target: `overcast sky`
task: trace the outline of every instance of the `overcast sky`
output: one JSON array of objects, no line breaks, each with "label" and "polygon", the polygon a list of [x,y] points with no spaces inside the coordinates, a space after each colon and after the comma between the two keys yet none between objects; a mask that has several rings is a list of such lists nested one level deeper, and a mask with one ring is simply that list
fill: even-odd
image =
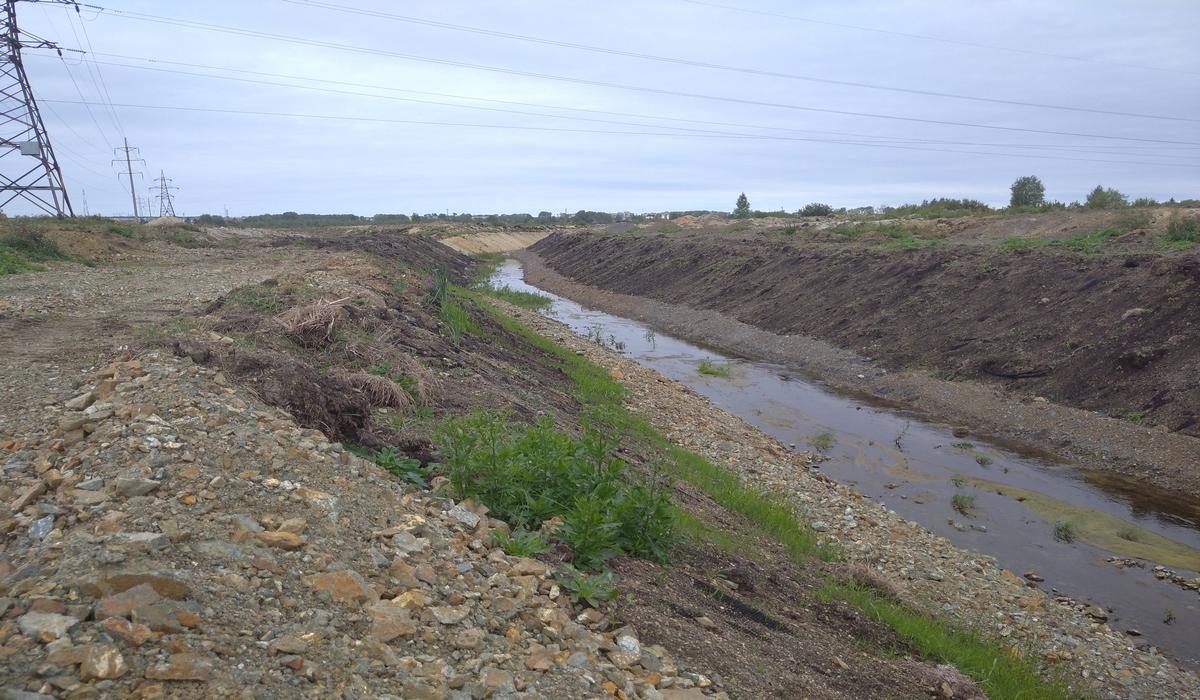
[{"label": "overcast sky", "polygon": [[1039,175],[1051,200],[1079,201],[1097,184],[1156,199],[1200,198],[1200,2],[1074,0],[882,1],[684,0],[428,1],[342,0],[93,0],[105,10],[19,2],[21,28],[87,54],[26,50],[25,63],[77,211],[105,214],[131,214],[128,186],[110,161],[125,137],[145,161],[134,184],[144,198],[162,170],[172,181],[178,214],[471,212],[730,210],[743,190],[755,209],[796,209],[812,201],[851,207],[964,196],[1003,206],[1014,178]]}]

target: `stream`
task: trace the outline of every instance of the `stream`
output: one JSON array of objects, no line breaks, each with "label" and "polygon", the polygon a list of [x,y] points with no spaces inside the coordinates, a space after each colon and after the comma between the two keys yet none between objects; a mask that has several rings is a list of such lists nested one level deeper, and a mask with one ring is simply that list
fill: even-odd
[{"label": "stream", "polygon": [[[1117,631],[1139,630],[1130,643],[1151,643],[1184,667],[1200,669],[1200,594],[1155,576],[1159,564],[1188,580],[1200,577],[1200,511],[1194,502],[1105,475],[1084,476],[1077,470],[1016,446],[987,443],[974,436],[955,437],[948,427],[868,395],[840,393],[817,378],[788,366],[745,360],[658,333],[645,324],[593,310],[524,283],[520,263],[508,259],[491,280],[495,286],[540,293],[554,300],[548,313],[581,335],[593,338],[705,396],[715,406],[739,416],[782,443],[825,456],[819,470],[963,548],[995,557],[1000,565],[1019,575],[1032,571],[1046,580],[1038,586],[1051,593],[1110,610],[1109,625]],[[1071,523],[1079,536],[1071,542],[1056,537],[1056,523]],[[701,374],[701,362],[729,371],[729,377]],[[1106,534],[1086,538],[1095,543],[1081,541],[1083,531]],[[957,494],[964,511],[956,510],[952,502]],[[1138,565],[1123,566],[1115,557]]]}]

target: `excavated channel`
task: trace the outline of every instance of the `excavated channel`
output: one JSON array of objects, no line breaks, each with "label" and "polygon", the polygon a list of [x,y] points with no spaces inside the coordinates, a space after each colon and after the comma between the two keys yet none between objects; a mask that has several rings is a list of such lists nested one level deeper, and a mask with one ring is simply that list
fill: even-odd
[{"label": "excavated channel", "polygon": [[[1030,571],[1046,580],[1039,586],[1084,605],[1097,605],[1110,610],[1109,624],[1115,629],[1140,633],[1130,641],[1155,644],[1184,667],[1200,668],[1200,594],[1161,577],[1160,565],[1184,579],[1200,578],[1200,522],[1194,505],[1131,484],[1089,481],[1072,468],[1014,446],[984,442],[972,436],[955,437],[950,430],[916,413],[867,395],[835,391],[816,377],[786,366],[737,358],[659,333],[645,324],[588,308],[525,283],[519,262],[507,260],[491,283],[550,296],[554,303],[549,313],[581,335],[595,339],[707,397],[717,407],[736,414],[783,443],[825,455],[821,471],[965,549],[995,556],[1001,565],[1020,575]],[[1077,536],[1071,543],[1056,537],[1055,523],[1071,523]],[[728,378],[700,373],[702,363],[728,370]],[[961,505],[974,501],[960,511],[953,507],[956,494]]]}]

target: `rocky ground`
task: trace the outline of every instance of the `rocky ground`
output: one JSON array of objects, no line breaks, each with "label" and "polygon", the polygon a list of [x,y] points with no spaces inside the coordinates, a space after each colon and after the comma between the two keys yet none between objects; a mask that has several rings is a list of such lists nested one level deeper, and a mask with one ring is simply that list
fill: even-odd
[{"label": "rocky ground", "polygon": [[[211,330],[216,324],[248,321],[226,296],[233,288],[279,289],[286,273],[302,272],[321,295],[360,293],[367,309],[394,280],[381,278],[378,260],[402,249],[377,242],[370,257],[342,248],[187,250],[153,244],[117,263],[91,268],[59,264],[50,272],[0,278],[0,502],[0,698],[336,697],[349,698],[750,698],[979,697],[977,687],[952,669],[923,663],[858,610],[819,601],[815,591],[825,576],[848,576],[844,564],[794,566],[763,542],[745,556],[730,555],[702,542],[682,542],[670,569],[627,558],[615,562],[623,597],[602,612],[571,604],[546,562],[510,557],[490,544],[490,531],[507,527],[479,505],[413,486],[348,452],[326,434],[265,400],[263,387],[227,372],[219,356],[253,340],[279,352],[270,336]],[[806,469],[807,460],[687,391],[535,314],[509,308],[524,323],[616,373],[627,389],[627,408],[646,417],[673,440],[759,483],[794,494],[825,538],[842,545],[879,585],[963,620],[981,620],[1017,653],[1030,653],[1098,697],[1188,698],[1197,681],[1150,650],[1136,650],[1097,619],[1103,615],[1051,599],[987,559],[964,552]],[[426,348],[446,387],[447,403],[508,401],[524,411],[563,402],[551,374],[539,375],[519,363],[522,350],[474,340],[450,348],[419,309],[407,309],[387,324],[397,342]],[[743,525],[692,489],[679,487],[675,500],[706,521],[737,532]],[[179,338],[204,346],[216,360],[197,365],[194,345],[172,353]],[[511,341],[493,327],[491,343]]]}]

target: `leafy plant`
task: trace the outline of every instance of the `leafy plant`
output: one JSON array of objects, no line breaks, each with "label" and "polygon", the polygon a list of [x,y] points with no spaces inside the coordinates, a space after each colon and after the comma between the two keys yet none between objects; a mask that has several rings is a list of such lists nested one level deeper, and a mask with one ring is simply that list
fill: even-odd
[{"label": "leafy plant", "polygon": [[656,335],[654,329],[647,329],[643,336],[644,340],[645,340],[651,344],[652,349],[656,349]]},{"label": "leafy plant", "polygon": [[554,535],[572,549],[574,563],[585,569],[597,569],[611,556],[622,553],[664,562],[671,542],[674,509],[669,502],[671,484],[655,475],[648,479],[632,473],[624,461],[613,455],[619,444],[608,434],[590,426],[578,440],[554,428],[553,418],[541,415],[534,425],[525,427],[508,422],[495,412],[477,410],[469,415],[443,422],[435,434],[447,467],[447,476],[460,498],[473,497],[487,505],[494,514],[517,528],[536,529],[546,520],[556,516],[564,521]]},{"label": "leafy plant", "polygon": [[1056,540],[1066,543],[1072,543],[1078,536],[1078,529],[1076,525],[1069,521],[1056,521],[1053,526],[1053,535]]},{"label": "leafy plant", "polygon": [[963,493],[955,493],[952,497],[952,507],[961,514],[966,514],[968,509],[975,508],[977,499],[976,495],[971,495]]},{"label": "leafy plant", "polygon": [[731,373],[728,367],[714,365],[709,359],[701,360],[698,370],[700,374],[714,376],[725,377],[729,377]]},{"label": "leafy plant", "polygon": [[403,458],[396,448],[389,446],[377,451],[371,459],[380,467],[408,482],[422,488],[426,486],[425,477],[429,470],[422,468],[419,460],[411,458]]},{"label": "leafy plant", "polygon": [[809,439],[809,445],[820,452],[824,452],[836,445],[836,436],[831,432],[826,431],[818,434]]},{"label": "leafy plant", "polygon": [[1124,415],[1124,419],[1127,421],[1140,424],[1144,418],[1144,412],[1130,412]]},{"label": "leafy plant", "polygon": [[615,574],[609,570],[594,574],[590,574],[582,571],[568,563],[560,565],[561,571],[555,573],[555,578],[566,591],[569,599],[574,603],[586,602],[590,606],[594,608],[599,607],[601,601],[612,601],[618,594],[615,584]]},{"label": "leafy plant", "polygon": [[531,531],[519,528],[510,533],[500,529],[493,531],[492,539],[495,545],[500,547],[507,555],[530,558],[542,553],[552,551],[553,547],[547,542],[543,534],[539,531]]},{"label": "leafy plant", "polygon": [[1196,217],[1182,218],[1177,215],[1173,215],[1168,223],[1164,237],[1165,240],[1173,242],[1183,242],[1194,243],[1200,240],[1200,224]]}]

